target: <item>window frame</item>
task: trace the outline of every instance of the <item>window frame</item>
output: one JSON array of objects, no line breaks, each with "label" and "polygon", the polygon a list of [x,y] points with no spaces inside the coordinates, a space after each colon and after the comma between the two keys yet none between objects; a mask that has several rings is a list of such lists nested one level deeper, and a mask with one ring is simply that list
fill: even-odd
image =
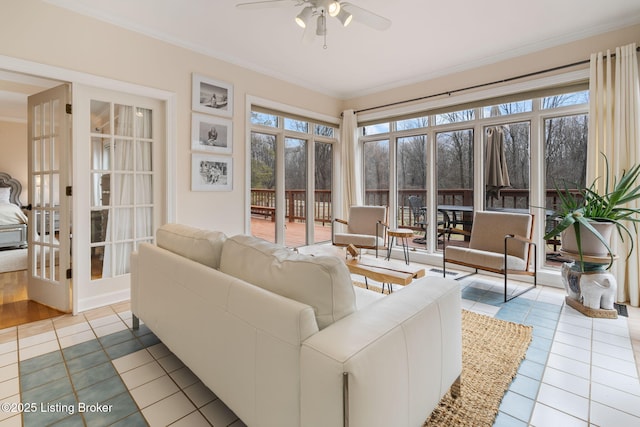
[{"label": "window frame", "polygon": [[[475,119],[467,121],[441,124],[435,125],[435,117],[446,104],[437,101],[406,109],[389,110],[359,117],[359,122],[369,126],[378,125],[388,119],[390,132],[365,135],[362,126],[358,128],[359,144],[364,149],[364,143],[376,140],[388,140],[390,157],[389,166],[390,191],[389,200],[389,224],[397,224],[398,198],[396,162],[397,142],[399,138],[426,135],[427,141],[427,205],[434,206],[437,202],[435,154],[436,146],[436,137],[437,133],[474,128],[474,164],[473,181],[475,210],[485,209],[484,202],[484,131],[486,126],[526,122],[530,123],[529,149],[530,163],[530,206],[545,206],[546,198],[544,170],[545,158],[544,124],[546,119],[581,114],[589,115],[589,103],[542,109],[543,98],[550,96],[544,88],[554,86],[559,80],[563,80],[567,88],[567,93],[575,92],[576,83],[588,77],[587,70],[542,79],[524,85],[540,92],[538,97],[515,99],[511,102],[532,100],[532,110],[502,116],[484,117],[483,111],[484,107],[496,105],[495,99],[500,96],[507,96],[510,90],[515,94],[524,84],[517,84],[492,90],[481,91],[471,97],[463,95],[448,101],[452,112],[469,109],[454,107],[462,104],[461,100],[474,103]],[[428,116],[427,126],[397,131],[397,122],[419,116]],[[536,221],[535,242],[544,249],[544,221]],[[426,250],[428,256],[435,255],[441,257],[441,253],[437,253],[434,236],[428,235]],[[437,224],[435,209],[429,209],[427,223]],[[545,251],[538,251],[538,265],[545,269]],[[365,178],[363,171],[362,182],[364,195]]]},{"label": "window frame", "polygon": [[[284,170],[285,166],[284,155],[285,142],[287,138],[306,140],[307,167],[306,172],[307,193],[305,198],[306,208],[306,244],[316,243],[313,225],[315,221],[313,207],[313,196],[315,188],[315,161],[316,143],[327,143],[333,145],[332,156],[333,170],[331,188],[333,199],[340,199],[338,182],[339,164],[339,119],[262,99],[248,96],[246,115],[246,147],[248,155],[246,157],[246,178],[247,186],[245,202],[245,211],[246,215],[245,226],[246,233],[251,233],[251,136],[253,132],[276,136],[276,192],[275,243],[285,244],[285,216],[281,212],[285,204],[284,195],[285,187]],[[255,108],[258,112],[272,114],[278,117],[277,126],[269,126],[252,123],[252,114]],[[297,121],[307,121],[307,132],[285,129],[285,118]],[[334,131],[334,137],[329,137],[317,134],[315,130],[317,125],[332,127]],[[332,218],[336,210],[335,203],[332,203]],[[283,189],[280,195],[278,188]]]}]

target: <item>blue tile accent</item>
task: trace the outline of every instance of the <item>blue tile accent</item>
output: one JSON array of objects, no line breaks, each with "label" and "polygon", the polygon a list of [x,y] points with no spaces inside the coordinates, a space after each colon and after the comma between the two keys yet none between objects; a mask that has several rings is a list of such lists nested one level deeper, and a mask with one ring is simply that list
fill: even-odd
[{"label": "blue tile accent", "polygon": [[152,333],[150,333],[140,337],[139,340],[146,346],[144,347],[149,347],[160,343],[161,342],[159,338]]},{"label": "blue tile accent", "polygon": [[62,353],[59,351],[56,351],[39,356],[20,362],[20,376],[31,372],[37,371],[46,367],[57,364],[63,362]]},{"label": "blue tile accent", "polygon": [[22,392],[22,402],[49,402],[54,401],[72,393],[73,391],[69,378],[67,376],[47,383],[38,387]]},{"label": "blue tile accent", "polygon": [[521,364],[519,369],[517,375],[524,375],[533,379],[537,380],[541,380],[543,375],[545,366],[535,362],[525,359]]},{"label": "blue tile accent", "polygon": [[538,348],[529,346],[526,357],[527,359],[542,365],[546,365],[549,355],[549,351],[542,350]]},{"label": "blue tile accent", "polygon": [[102,348],[99,342],[96,339],[82,343],[63,349],[63,354],[65,359],[69,360],[91,353],[101,350]]},{"label": "blue tile accent", "polygon": [[104,426],[108,426],[131,415],[138,411],[138,408],[128,392],[125,392],[105,401],[99,403],[102,405],[108,405],[110,407],[108,412],[88,412],[84,414],[87,425],[98,427]]},{"label": "blue tile accent", "polygon": [[540,386],[540,381],[538,381],[523,375],[517,375],[510,387],[509,390],[524,396],[530,399],[535,400]]},{"label": "blue tile accent", "polygon": [[540,337],[546,339],[553,340],[553,338],[555,334],[555,326],[553,329],[540,326],[536,326],[533,330],[533,337]]},{"label": "blue tile accent", "polygon": [[[24,426],[105,426],[109,425],[132,426],[147,426],[146,422],[114,367],[111,360],[115,359],[158,343],[161,341],[146,328],[133,332],[128,330],[119,332],[30,359],[19,362],[21,393],[21,402],[50,402],[50,406],[38,407],[36,412],[23,414]],[[109,412],[78,412],[79,404],[95,404],[98,401],[101,405],[111,405]],[[56,403],[64,405],[56,407]]]},{"label": "blue tile accent", "polygon": [[73,373],[71,376],[72,383],[76,390],[80,390],[84,388],[100,382],[117,375],[117,372],[110,361],[92,368],[91,369],[91,375],[87,375],[87,373],[83,371]]},{"label": "blue tile accent", "polygon": [[538,317],[534,315],[528,315],[524,323],[530,325],[535,326],[539,326],[544,327],[550,329],[554,329],[557,325],[557,320],[554,320]]},{"label": "blue tile accent", "polygon": [[116,344],[134,339],[134,335],[128,330],[124,330],[119,332],[113,333],[103,337],[99,338],[98,339],[104,348],[107,348]]},{"label": "blue tile accent", "polygon": [[535,401],[511,391],[507,391],[503,399],[499,410],[515,418],[526,422],[530,419]]},{"label": "blue tile accent", "polygon": [[527,427],[528,424],[509,415],[502,412],[499,412],[497,416],[493,425],[495,427]]},{"label": "blue tile accent", "polygon": [[115,376],[94,385],[94,387],[88,387],[78,391],[77,393],[79,401],[88,403],[93,402],[103,402],[118,395],[127,391],[126,387],[119,376]]},{"label": "blue tile accent", "polygon": [[105,350],[111,359],[116,359],[125,355],[130,354],[148,347],[148,346],[141,342],[137,339],[134,340],[126,341],[112,346],[106,349]]},{"label": "blue tile accent", "polygon": [[91,353],[86,354],[82,356],[67,361],[67,365],[68,369],[71,374],[91,368],[102,364],[110,360],[109,359],[102,349],[101,350]]},{"label": "blue tile accent", "polygon": [[26,391],[38,387],[55,380],[63,378],[67,376],[67,371],[64,363],[59,363],[24,375],[20,375],[20,382],[21,390]]},{"label": "blue tile accent", "polygon": [[501,309],[496,315],[495,318],[501,319],[507,321],[523,324],[526,317],[526,313],[524,312],[513,311]]},{"label": "blue tile accent", "polygon": [[73,415],[53,424],[52,423],[52,427],[83,427],[85,426],[84,421],[81,415],[77,413]]},{"label": "blue tile accent", "polygon": [[[518,297],[504,304],[503,293],[487,289],[487,285],[480,280],[476,280],[465,285],[461,292],[463,299],[493,305],[501,308],[494,317],[499,319],[532,326],[532,341],[522,362],[515,378],[503,399],[500,411],[494,423],[496,427],[511,426],[526,426],[530,418],[553,340],[562,308],[562,304],[555,304],[538,301],[524,297]],[[499,289],[500,285],[490,284],[493,289]]]},{"label": "blue tile accent", "polygon": [[549,352],[551,348],[553,341],[550,339],[534,335],[533,334],[532,339],[530,346],[533,347]]},{"label": "blue tile accent", "polygon": [[111,427],[147,427],[148,425],[146,421],[140,412],[136,412],[131,415],[111,425]]},{"label": "blue tile accent", "polygon": [[73,394],[69,394],[57,399],[55,399],[47,403],[39,404],[37,412],[23,412],[23,425],[26,427],[37,427],[53,425],[80,425],[78,424],[64,424],[62,422],[71,416],[77,413],[77,402]]}]

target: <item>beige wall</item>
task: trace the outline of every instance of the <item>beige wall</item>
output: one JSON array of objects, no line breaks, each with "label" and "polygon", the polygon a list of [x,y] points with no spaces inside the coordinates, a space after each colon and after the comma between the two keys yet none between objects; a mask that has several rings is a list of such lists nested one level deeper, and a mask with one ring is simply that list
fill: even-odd
[{"label": "beige wall", "polygon": [[20,181],[23,186],[23,191],[20,197],[22,203],[26,205],[28,193],[27,180],[27,127],[25,123],[21,123],[5,121],[0,121],[0,172],[5,172],[9,174],[14,178]]},{"label": "beige wall", "polygon": [[[177,98],[177,221],[203,227],[218,228],[232,234],[244,232],[245,174],[245,98],[250,95],[335,117],[340,113],[341,101],[331,97],[247,70],[237,66],[156,40],[34,0],[3,2],[1,9],[3,24],[0,28],[0,55],[8,56],[160,89],[175,93]],[[190,181],[191,76],[193,72],[234,84],[233,150],[234,170],[234,188],[232,192],[190,192]]]},{"label": "beige wall", "polygon": [[[501,80],[542,70],[548,69],[589,59],[592,53],[604,51],[635,42],[640,45],[640,24],[634,26],[573,42],[557,47],[547,49],[534,53],[517,57],[496,63],[425,80],[419,83],[356,98],[345,101],[343,109],[351,109],[358,110],[450,91]],[[588,68],[588,64],[564,70],[555,73]],[[549,76],[554,74],[545,72],[544,76]]]},{"label": "beige wall", "polygon": [[[246,156],[245,113],[246,97],[250,95],[335,117],[344,109],[368,107],[473,85],[568,63],[588,58],[591,52],[640,40],[640,26],[635,26],[624,30],[467,71],[456,73],[400,88],[345,101],[340,100],[203,55],[162,42],[34,0],[9,1],[2,4],[3,24],[0,28],[0,55],[13,57],[169,91],[176,94],[177,128],[177,221],[202,227],[219,228],[230,234],[244,232],[245,196],[247,185],[244,168]],[[234,84],[234,178],[233,192],[213,193],[190,192],[190,179],[191,75],[194,72]]]}]

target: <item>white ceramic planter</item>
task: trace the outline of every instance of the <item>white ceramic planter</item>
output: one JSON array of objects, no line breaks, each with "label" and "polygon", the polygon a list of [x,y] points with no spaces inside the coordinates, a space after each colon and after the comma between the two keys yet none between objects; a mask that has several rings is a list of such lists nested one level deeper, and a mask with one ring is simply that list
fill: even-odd
[{"label": "white ceramic planter", "polygon": [[[582,225],[580,225],[580,231],[583,255],[595,257],[607,257],[609,254],[605,246],[588,230]],[[562,250],[569,253],[579,254],[573,225],[561,233]],[[610,222],[600,222],[592,221],[591,224],[604,238],[610,244],[612,234],[615,228],[615,224]]]}]

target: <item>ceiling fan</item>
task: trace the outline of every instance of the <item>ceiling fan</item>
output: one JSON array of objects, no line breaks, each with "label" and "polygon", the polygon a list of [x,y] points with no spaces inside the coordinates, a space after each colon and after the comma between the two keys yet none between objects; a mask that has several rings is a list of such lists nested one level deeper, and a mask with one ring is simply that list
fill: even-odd
[{"label": "ceiling fan", "polygon": [[326,50],[327,18],[335,17],[345,27],[355,20],[377,30],[387,30],[391,25],[391,21],[388,19],[372,12],[347,2],[330,0],[264,0],[237,4],[236,7],[240,9],[253,9],[283,7],[299,7],[304,6],[299,14],[296,16],[295,21],[299,26],[305,29],[303,37],[303,42],[310,43],[315,35],[324,37],[324,47]]}]

